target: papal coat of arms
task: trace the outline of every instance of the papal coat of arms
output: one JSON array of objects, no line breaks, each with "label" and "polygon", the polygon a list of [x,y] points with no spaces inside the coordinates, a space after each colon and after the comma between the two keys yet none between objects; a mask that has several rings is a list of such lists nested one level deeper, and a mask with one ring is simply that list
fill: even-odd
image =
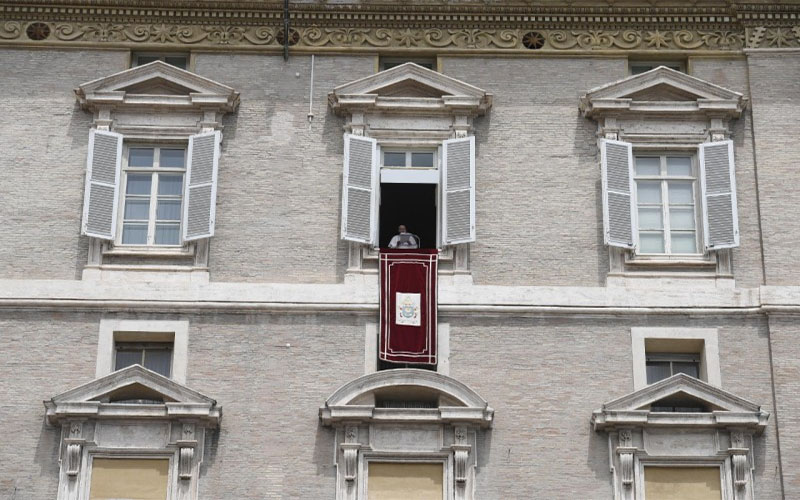
[{"label": "papal coat of arms", "polygon": [[397,325],[416,326],[421,326],[420,301],[421,294],[417,293],[406,293],[396,292],[396,307],[395,322]]}]

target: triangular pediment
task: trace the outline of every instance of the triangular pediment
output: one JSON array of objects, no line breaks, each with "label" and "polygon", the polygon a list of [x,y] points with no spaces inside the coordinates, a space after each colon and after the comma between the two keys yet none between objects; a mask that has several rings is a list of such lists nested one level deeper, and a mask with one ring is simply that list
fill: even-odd
[{"label": "triangular pediment", "polygon": [[759,412],[760,406],[719,388],[685,374],[680,373],[603,405],[603,410],[616,411],[626,411],[649,410],[651,406],[655,406],[664,401],[677,400],[688,400],[705,407],[710,411],[745,412]]},{"label": "triangular pediment", "polygon": [[186,70],[181,69],[161,61],[156,61],[132,68],[82,84],[74,91],[84,108],[102,104],[110,104],[129,107],[147,105],[184,106],[215,106],[226,111],[234,110],[238,102],[239,94],[232,88]]},{"label": "triangular pediment", "polygon": [[412,62],[408,62],[381,72],[338,86],[329,95],[329,101],[334,110],[361,109],[375,108],[385,110],[400,110],[413,111],[417,109],[432,112],[457,108],[475,113],[481,113],[490,107],[492,96],[481,89],[462,81],[423,67]]},{"label": "triangular pediment", "polygon": [[592,89],[581,98],[581,109],[585,116],[598,116],[606,113],[623,114],[627,112],[634,113],[693,113],[709,111],[737,117],[744,108],[745,102],[744,95],[664,66],[658,68]]}]

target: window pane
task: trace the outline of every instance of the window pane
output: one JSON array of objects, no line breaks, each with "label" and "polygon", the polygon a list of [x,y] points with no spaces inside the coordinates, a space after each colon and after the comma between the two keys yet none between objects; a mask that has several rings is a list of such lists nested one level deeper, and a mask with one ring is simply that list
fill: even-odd
[{"label": "window pane", "polygon": [[443,463],[390,463],[370,462],[368,466],[368,500],[443,500]]},{"label": "window pane", "polygon": [[668,181],[669,204],[693,204],[693,182],[673,181]]},{"label": "window pane", "polygon": [[412,153],[412,167],[433,167],[433,152],[418,153],[414,152],[416,153]]},{"label": "window pane", "polygon": [[167,349],[146,349],[144,363],[145,368],[152,370],[166,377],[170,377],[170,369],[171,365],[172,351]]},{"label": "window pane", "polygon": [[161,149],[160,151],[160,156],[159,165],[163,168],[183,168],[185,165],[185,149]]},{"label": "window pane", "polygon": [[679,373],[683,373],[695,378],[699,378],[699,368],[698,363],[694,362],[673,362],[673,370],[674,374]]},{"label": "window pane", "polygon": [[669,361],[646,361],[647,383],[652,384],[671,376],[670,365]]},{"label": "window pane", "polygon": [[159,200],[157,203],[157,213],[156,218],[160,221],[180,221],[181,215],[181,200]]},{"label": "window pane", "polygon": [[122,244],[129,244],[142,245],[147,244],[147,233],[148,229],[147,224],[125,223],[123,226]]},{"label": "window pane", "polygon": [[692,176],[691,157],[667,157],[667,173],[671,176]]},{"label": "window pane", "polygon": [[166,500],[167,496],[169,469],[169,459],[154,459],[94,458],[92,462],[91,481],[89,500],[106,500],[125,499],[148,500]]},{"label": "window pane", "polygon": [[663,229],[663,222],[662,213],[660,208],[639,208],[638,214],[639,220],[639,229]]},{"label": "window pane", "polygon": [[155,244],[160,245],[176,245],[180,244],[179,224],[156,224],[155,239]]},{"label": "window pane", "polygon": [[664,249],[663,232],[646,232],[648,233],[639,232],[640,248],[641,253],[664,253]]},{"label": "window pane", "polygon": [[128,167],[153,167],[154,153],[153,148],[130,148],[129,151]]},{"label": "window pane", "polygon": [[151,189],[152,176],[149,174],[128,174],[127,179],[126,194],[146,195],[150,195]]},{"label": "window pane", "polygon": [[157,56],[137,56],[136,61],[136,65],[143,65],[157,60],[160,58]]},{"label": "window pane", "polygon": [[693,230],[695,227],[695,223],[694,208],[680,208],[670,207],[670,226],[672,229]]},{"label": "window pane", "polygon": [[403,152],[384,152],[384,166],[395,167],[402,167],[406,166],[405,161],[406,154]]},{"label": "window pane", "polygon": [[694,232],[679,232],[681,233],[671,232],[671,253],[690,254],[698,253],[696,242],[696,237]]},{"label": "window pane", "polygon": [[129,366],[142,363],[142,350],[117,350],[116,353],[115,366],[115,370],[120,370]]},{"label": "window pane", "polygon": [[175,195],[180,196],[182,192],[183,182],[183,175],[170,175],[160,174],[159,176],[158,195]]},{"label": "window pane", "polygon": [[660,157],[635,157],[635,169],[637,175],[660,175]]},{"label": "window pane", "polygon": [[187,68],[187,56],[165,56],[165,62],[169,64],[177,67],[183,69]]},{"label": "window pane", "polygon": [[645,498],[649,500],[722,500],[721,486],[720,471],[719,467],[660,467],[650,466],[644,468]]},{"label": "window pane", "polygon": [[149,197],[144,199],[138,198],[130,199],[126,199],[124,211],[124,220],[148,220],[149,216]]},{"label": "window pane", "polygon": [[661,181],[637,181],[637,197],[639,203],[644,204],[661,204]]}]

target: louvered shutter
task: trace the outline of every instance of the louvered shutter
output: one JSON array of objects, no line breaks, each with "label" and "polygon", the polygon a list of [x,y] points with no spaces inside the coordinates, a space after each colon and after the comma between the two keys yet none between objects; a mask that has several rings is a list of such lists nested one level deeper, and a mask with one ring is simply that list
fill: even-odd
[{"label": "louvered shutter", "polygon": [[88,152],[82,227],[82,234],[93,237],[106,240],[113,240],[116,233],[117,212],[121,166],[123,136],[117,133],[92,129],[90,133]]},{"label": "louvered shutter", "polygon": [[444,194],[442,206],[443,222],[443,243],[449,245],[476,241],[475,224],[475,152],[474,137],[459,139],[451,139],[443,142],[442,159],[442,190]]},{"label": "louvered shutter", "polygon": [[189,140],[183,224],[183,241],[189,241],[210,237],[214,235],[217,181],[221,136],[219,130],[191,136]]},{"label": "louvered shutter", "polygon": [[600,142],[601,156],[604,240],[606,245],[632,249],[635,245],[637,231],[636,222],[637,218],[633,194],[634,190],[632,144],[626,142],[602,139]]},{"label": "louvered shutter", "polygon": [[699,146],[699,152],[704,223],[704,241],[706,249],[714,250],[735,247],[739,246],[738,216],[737,211],[735,173],[733,149],[732,140],[704,143]]},{"label": "louvered shutter", "polygon": [[378,179],[377,156],[377,143],[375,139],[356,136],[346,134],[344,142],[344,160],[341,238],[346,240],[370,244],[374,244],[376,209],[376,184]]}]

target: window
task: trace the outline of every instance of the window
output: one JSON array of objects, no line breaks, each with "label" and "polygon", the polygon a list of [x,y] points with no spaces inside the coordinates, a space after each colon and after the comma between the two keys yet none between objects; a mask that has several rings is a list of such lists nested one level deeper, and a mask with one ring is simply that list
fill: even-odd
[{"label": "window", "polygon": [[114,371],[136,364],[142,365],[142,366],[166,377],[170,377],[172,360],[173,343],[161,342],[146,343],[124,342],[115,342],[115,360]]},{"label": "window", "polygon": [[646,387],[678,373],[682,373],[717,386],[721,385],[718,348],[718,334],[716,329],[696,328],[642,328],[636,327],[631,329],[634,388],[639,389]]},{"label": "window", "polygon": [[663,66],[673,70],[685,73],[686,71],[686,65],[684,61],[637,61],[629,61],[629,75],[637,75],[654,69]]},{"label": "window", "polygon": [[635,155],[636,200],[638,215],[639,252],[645,254],[699,254],[697,232],[697,214],[696,210],[697,186],[693,156],[684,155]]},{"label": "window", "polygon": [[721,471],[719,467],[678,467],[644,466],[645,500],[722,500],[721,481]]},{"label": "window", "polygon": [[652,384],[669,377],[677,373],[684,373],[695,378],[699,377],[700,358],[699,354],[673,354],[648,354],[646,358],[647,383]]},{"label": "window", "polygon": [[379,71],[387,70],[406,63],[411,62],[427,69],[436,71],[437,67],[436,58],[416,58],[386,57],[380,57],[379,62]]},{"label": "window", "polygon": [[368,461],[368,475],[367,500],[442,500],[444,488],[444,467],[442,463],[408,463]]},{"label": "window", "polygon": [[384,150],[382,156],[383,159],[382,168],[435,168],[435,151],[399,151],[398,150]]},{"label": "window", "polygon": [[150,63],[156,61],[161,61],[184,70],[188,69],[189,58],[189,54],[182,54],[168,53],[164,54],[160,53],[133,53],[131,60],[131,66],[134,67]]},{"label": "window", "polygon": [[148,369],[181,383],[186,382],[188,359],[188,336],[189,324],[187,320],[168,321],[103,319],[100,322],[98,345],[96,377],[101,377],[135,364],[139,364]]},{"label": "window", "polygon": [[175,146],[151,147],[129,146],[126,152],[123,169],[124,175],[124,197],[122,215],[122,227],[119,243],[123,245],[169,245],[176,246],[181,244],[181,219],[184,188],[184,177],[186,170],[186,148]]},{"label": "window", "polygon": [[105,458],[94,457],[92,461],[91,468],[91,483],[89,500],[115,500],[125,498],[140,500],[166,500],[167,496],[169,469],[169,459],[139,459]]}]

